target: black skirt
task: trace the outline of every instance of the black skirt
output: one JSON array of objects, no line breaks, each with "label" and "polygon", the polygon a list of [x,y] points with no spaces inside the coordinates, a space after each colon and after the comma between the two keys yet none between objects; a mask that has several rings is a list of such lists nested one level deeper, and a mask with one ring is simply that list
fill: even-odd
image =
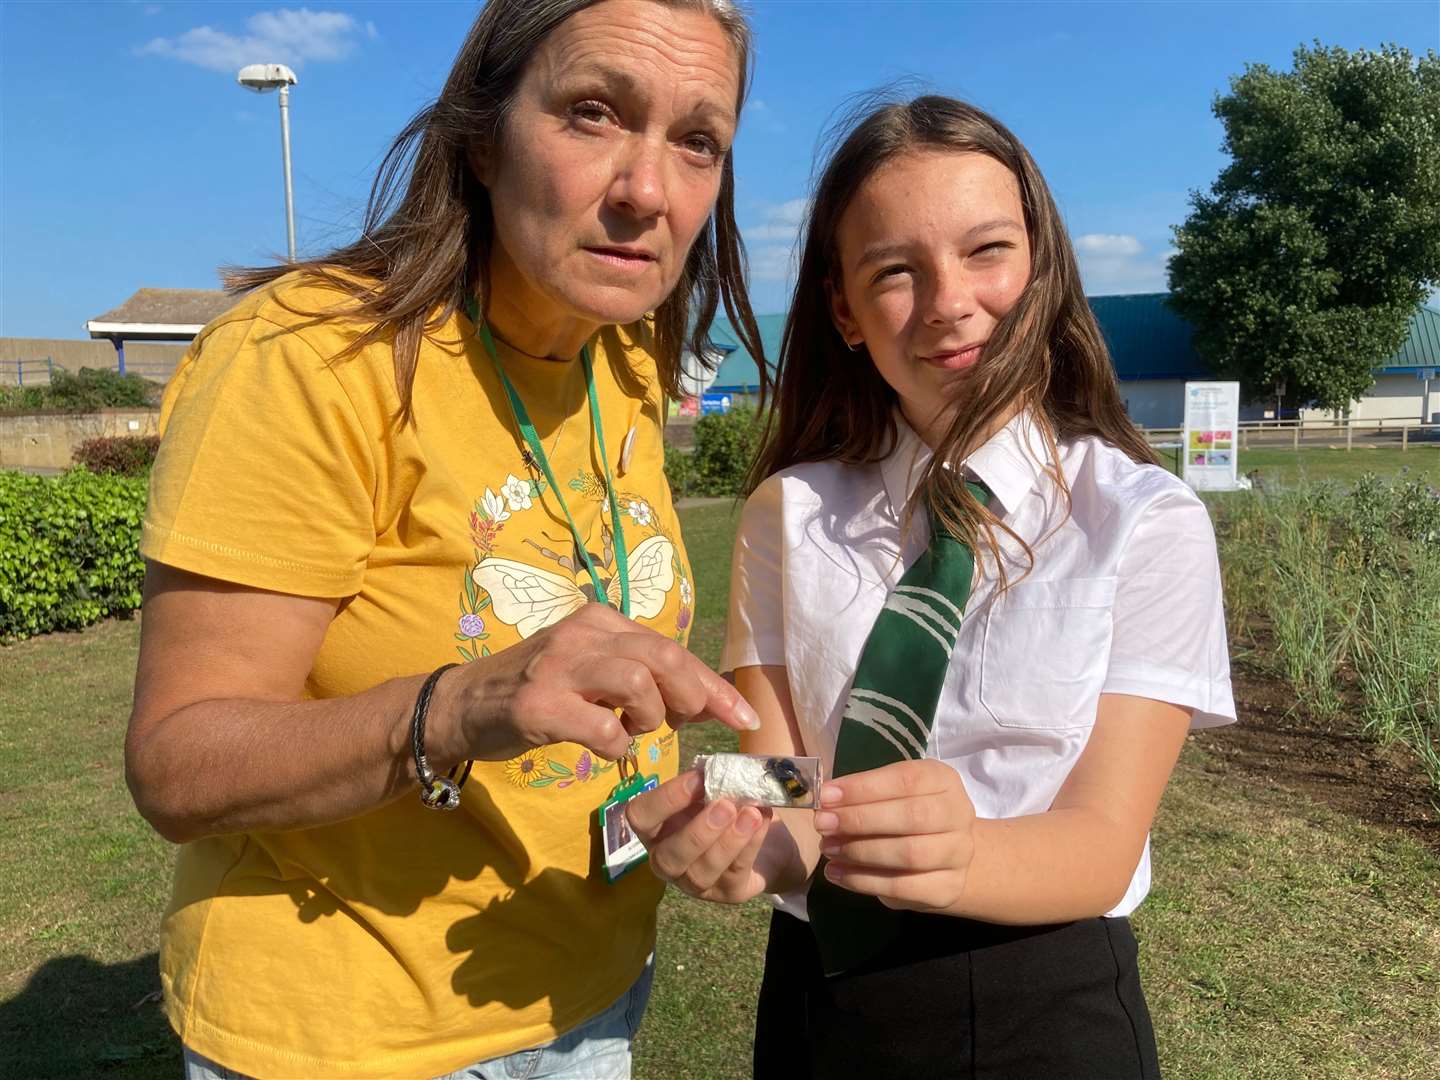
[{"label": "black skirt", "polygon": [[906,913],[904,933],[882,956],[858,969],[827,979],[808,923],[777,911],[773,916],[757,1013],[753,1066],[757,1080],[830,1080],[834,1078],[926,1080],[933,1078],[1151,1080],[1160,1076],[1153,1030],[1138,978],[1136,942],[1126,918],[1095,918],[1057,926],[1009,927],[943,916]]}]

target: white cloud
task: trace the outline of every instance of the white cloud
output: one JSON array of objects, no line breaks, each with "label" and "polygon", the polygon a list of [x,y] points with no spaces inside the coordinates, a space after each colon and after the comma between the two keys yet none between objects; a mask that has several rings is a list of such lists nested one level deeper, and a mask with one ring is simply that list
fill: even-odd
[{"label": "white cloud", "polygon": [[794,228],[798,228],[803,221],[809,207],[810,199],[804,197],[789,200],[774,207],[770,215],[770,221],[787,224]]},{"label": "white cloud", "polygon": [[747,241],[794,241],[809,205],[809,199],[797,198],[779,204],[761,203],[761,220],[756,224],[742,227],[742,233]]},{"label": "white cloud", "polygon": [[751,277],[757,281],[790,282],[796,266],[798,233],[809,205],[807,198],[796,198],[778,204],[766,203],[759,204],[760,218],[758,223],[742,227],[741,232],[749,248]]},{"label": "white cloud", "polygon": [[753,280],[757,281],[786,283],[787,287],[793,281],[797,265],[798,254],[793,245],[767,244],[748,250],[750,275]]},{"label": "white cloud", "polygon": [[1138,255],[1143,251],[1143,247],[1135,236],[1126,234],[1112,234],[1092,233],[1077,237],[1074,242],[1077,252],[1084,254],[1111,257],[1126,257]]},{"label": "white cloud", "polygon": [[259,13],[246,20],[245,33],[237,35],[207,26],[198,27],[172,38],[156,38],[137,49],[139,53],[167,57],[215,71],[230,73],[249,63],[284,63],[298,70],[308,61],[331,62],[342,60],[352,54],[361,35],[377,36],[372,23],[363,27],[351,16],[338,12],[313,11],[303,8],[298,10],[283,9]]},{"label": "white cloud", "polygon": [[1074,239],[1085,290],[1090,296],[1123,293],[1162,292],[1168,290],[1167,263],[1176,250],[1167,247],[1159,253],[1149,254],[1136,237],[1129,235],[1105,234],[1086,234]]}]

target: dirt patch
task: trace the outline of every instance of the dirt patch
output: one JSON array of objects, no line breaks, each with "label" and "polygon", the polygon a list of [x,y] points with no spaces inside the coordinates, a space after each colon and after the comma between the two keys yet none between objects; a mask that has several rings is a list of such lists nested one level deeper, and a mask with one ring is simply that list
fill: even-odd
[{"label": "dirt patch", "polygon": [[1215,772],[1234,771],[1261,778],[1370,823],[1403,829],[1435,851],[1440,853],[1440,793],[1435,792],[1411,752],[1402,745],[1380,745],[1355,732],[1318,722],[1295,707],[1293,693],[1279,680],[1238,665],[1232,676],[1239,724],[1196,734],[1196,742],[1213,755]]}]

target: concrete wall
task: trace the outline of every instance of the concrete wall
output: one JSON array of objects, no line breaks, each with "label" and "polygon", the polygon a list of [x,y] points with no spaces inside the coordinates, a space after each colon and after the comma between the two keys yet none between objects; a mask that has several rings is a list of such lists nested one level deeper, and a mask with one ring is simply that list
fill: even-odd
[{"label": "concrete wall", "polygon": [[88,414],[35,413],[0,416],[0,468],[64,469],[71,466],[73,451],[85,439],[106,436],[158,434],[159,411],[146,409],[114,409]]},{"label": "concrete wall", "polygon": [[[84,368],[116,368],[116,351],[108,340],[41,339],[0,337],[0,381],[13,385],[17,380],[17,367],[14,361],[24,361],[24,385],[43,385],[46,379],[42,361],[47,357],[57,366],[72,371]],[[156,342],[133,342],[126,345],[127,370],[157,381],[165,381],[173,371],[188,346],[184,344]]]}]

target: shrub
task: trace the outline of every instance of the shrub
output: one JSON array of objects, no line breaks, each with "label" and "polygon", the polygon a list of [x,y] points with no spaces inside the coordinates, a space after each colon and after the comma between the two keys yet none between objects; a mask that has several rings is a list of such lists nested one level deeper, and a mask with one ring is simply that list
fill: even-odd
[{"label": "shrub", "polygon": [[150,403],[158,388],[132,372],[122,375],[113,370],[82,368],[73,374],[57,367],[53,372],[47,394],[48,403],[46,407],[78,411],[90,411],[110,407],[143,407]]},{"label": "shrub", "polygon": [[44,408],[44,396],[46,388],[39,386],[0,386],[0,410],[30,411]]},{"label": "shrub", "polygon": [[160,444],[159,436],[126,436],[94,438],[82,441],[72,454],[74,462],[95,473],[105,473],[135,476],[145,474],[153,463]]},{"label": "shrub", "polygon": [[147,486],[146,478],[96,474],[76,468],[58,477],[41,477],[0,470],[0,641],[10,642],[49,631],[79,629],[112,614],[128,614],[140,605],[144,568],[138,548]]},{"label": "shrub", "polygon": [[76,412],[91,412],[106,408],[144,408],[158,401],[162,387],[133,373],[122,375],[114,370],[83,368],[73,373],[61,368],[54,368],[48,386],[7,388],[0,396],[0,408],[15,410],[52,409]]},{"label": "shrub", "polygon": [[711,414],[700,418],[695,425],[695,448],[690,463],[691,494],[703,496],[737,496],[743,493],[745,479],[756,451],[762,426],[755,409],[737,408],[725,413]]},{"label": "shrub", "polygon": [[672,493],[672,498],[677,500],[694,494],[694,468],[692,453],[666,445],[664,455],[664,471]]}]

